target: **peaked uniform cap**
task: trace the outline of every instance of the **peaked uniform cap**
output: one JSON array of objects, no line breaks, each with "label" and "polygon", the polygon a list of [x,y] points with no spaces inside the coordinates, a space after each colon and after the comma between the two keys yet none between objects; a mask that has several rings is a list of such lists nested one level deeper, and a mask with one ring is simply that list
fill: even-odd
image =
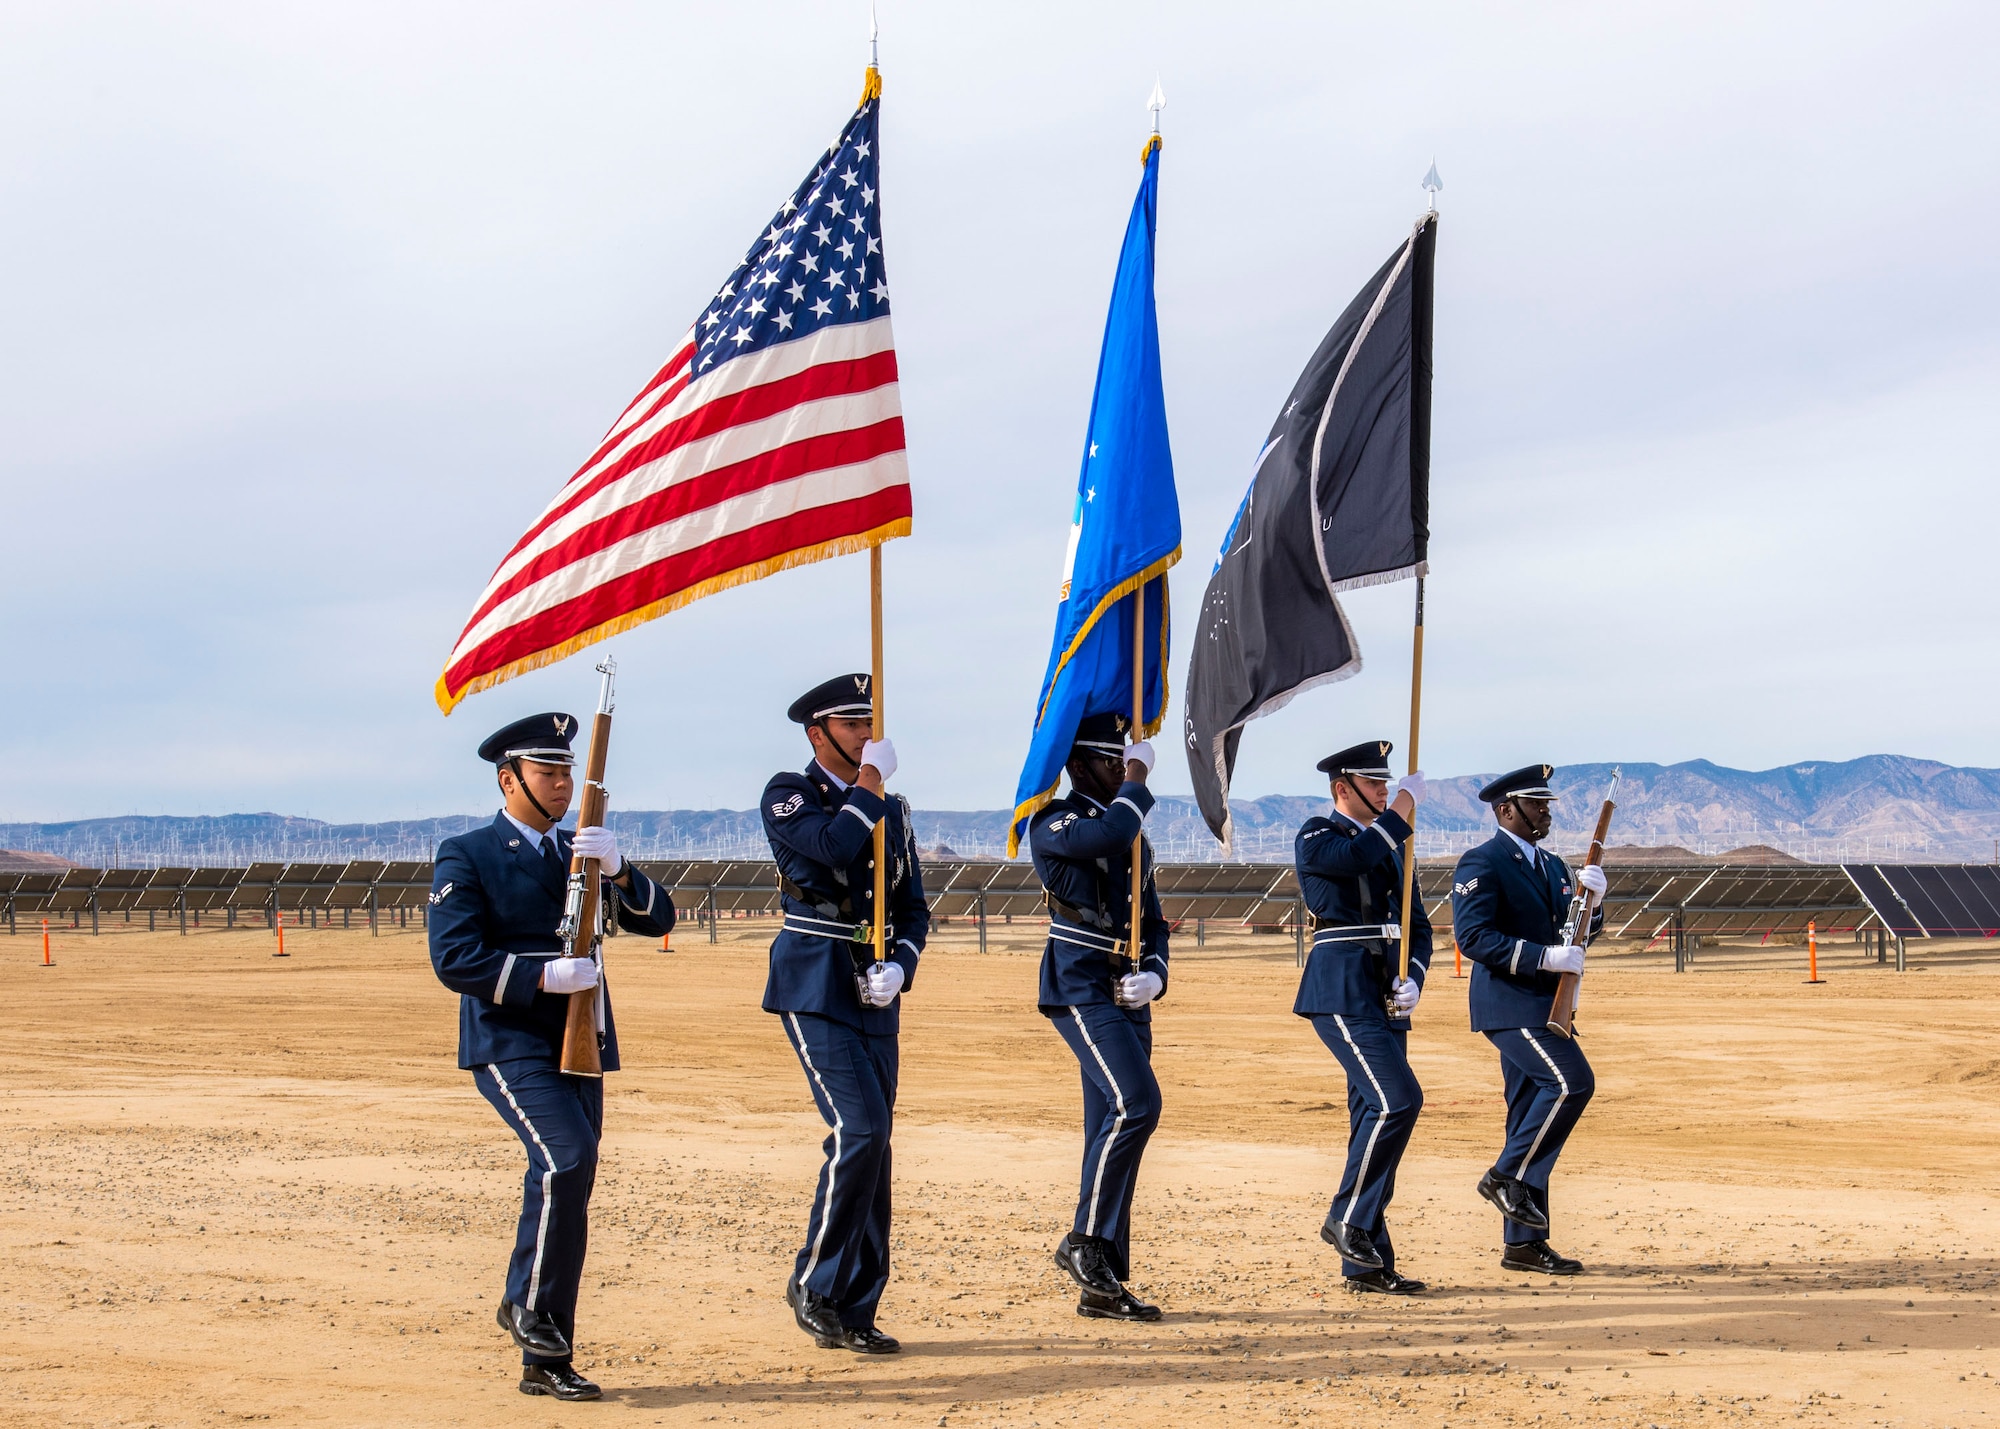
[{"label": "peaked uniform cap", "polygon": [[1500,776],[1481,789],[1478,797],[1485,803],[1494,804],[1510,798],[1530,798],[1554,800],[1559,797],[1552,789],[1549,782],[1554,772],[1554,766],[1536,763]]},{"label": "peaked uniform cap", "polygon": [[523,718],[504,727],[487,738],[477,749],[480,760],[499,765],[518,757],[551,764],[572,765],[576,761],[571,745],[579,727],[576,718],[568,713],[550,712]]},{"label": "peaked uniform cap", "polygon": [[1315,765],[1316,769],[1329,775],[1347,774],[1376,779],[1387,780],[1393,777],[1388,766],[1388,758],[1394,747],[1391,742],[1383,740],[1371,740],[1358,743],[1324,758]]},{"label": "peaked uniform cap", "polygon": [[1107,753],[1122,753],[1126,746],[1131,725],[1129,717],[1123,713],[1107,712],[1086,716],[1079,722],[1072,748]]},{"label": "peaked uniform cap", "polygon": [[824,717],[866,718],[872,715],[872,678],[866,672],[833,677],[794,700],[787,713],[789,721],[803,725],[811,725]]}]

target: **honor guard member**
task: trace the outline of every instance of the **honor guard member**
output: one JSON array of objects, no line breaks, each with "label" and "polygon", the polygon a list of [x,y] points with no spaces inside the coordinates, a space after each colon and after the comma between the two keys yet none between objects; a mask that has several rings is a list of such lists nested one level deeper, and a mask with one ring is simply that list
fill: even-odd
[{"label": "honor guard member", "polygon": [[1400,1275],[1383,1213],[1393,1195],[1396,1171],[1423,1104],[1422,1090],[1407,1060],[1408,1017],[1418,1003],[1432,950],[1432,930],[1420,897],[1412,900],[1409,978],[1399,976],[1404,842],[1426,787],[1422,772],[1412,772],[1390,788],[1389,741],[1366,741],[1329,756],[1315,766],[1329,777],[1335,813],[1306,821],[1295,838],[1295,868],[1315,932],[1293,1011],[1307,1019],[1347,1073],[1350,1136],[1343,1179],[1319,1234],[1339,1251],[1346,1283],[1351,1290],[1415,1295],[1425,1283]]},{"label": "honor guard member", "polygon": [[[899,998],[912,986],[929,923],[908,804],[882,791],[898,764],[890,741],[871,741],[871,676],[857,673],[828,680],[793,703],[787,717],[804,726],[814,757],[801,773],[778,773],[764,789],[761,814],[780,877],[784,923],[772,946],[763,1009],[779,1015],[830,1133],[802,1248],[785,1291],[798,1323],[820,1346],[870,1354],[894,1353],[900,1344],[875,1328],[877,1305],[888,1281],[891,1208],[891,1134],[898,1079]],[[888,957],[874,961],[874,829],[886,819]]]},{"label": "honor guard member", "polygon": [[[1504,1268],[1561,1275],[1578,1274],[1582,1264],[1551,1249],[1548,1186],[1554,1163],[1594,1091],[1593,1073],[1579,1043],[1546,1030],[1561,972],[1583,973],[1584,949],[1563,944],[1562,928],[1575,886],[1563,860],[1538,846],[1551,829],[1552,765],[1536,764],[1505,775],[1480,790],[1479,798],[1493,807],[1499,831],[1461,856],[1453,875],[1453,929],[1459,948],[1475,964],[1468,989],[1472,1029],[1484,1033],[1500,1052],[1507,1109],[1505,1148],[1476,1188],[1505,1218]],[[1601,869],[1587,866],[1574,881],[1602,896],[1606,879]],[[1591,935],[1602,925],[1602,908],[1593,916]]]},{"label": "honor guard member", "polygon": [[1081,721],[1066,767],[1072,790],[1033,817],[1028,836],[1035,871],[1045,890],[1051,925],[1040,969],[1039,1006],[1077,1058],[1081,1068],[1085,1140],[1080,1193],[1072,1228],[1056,1248],[1055,1260],[1080,1287],[1079,1316],[1155,1322],[1162,1312],[1132,1296],[1122,1282],[1129,1277],[1130,1214],[1140,1162],[1161,1113],[1160,1088],[1151,1068],[1151,1004],[1166,991],[1169,937],[1154,883],[1150,845],[1142,846],[1143,903],[1136,941],[1131,913],[1131,858],[1134,841],[1154,800],[1145,782],[1155,757],[1149,742],[1125,743],[1129,722],[1122,714],[1098,714]]},{"label": "honor guard member", "polygon": [[505,806],[489,825],[443,841],[437,852],[427,927],[431,957],[438,979],[461,996],[459,1062],[526,1150],[528,1163],[516,1243],[497,1317],[523,1353],[522,1393],[570,1400],[599,1398],[600,1389],[571,1368],[576,1309],[602,1122],[602,1080],[559,1071],[570,994],[597,988],[603,1070],[617,1071],[620,1058],[609,998],[594,958],[562,958],[559,934],[572,856],[598,859],[610,916],[626,929],[659,938],[671,929],[676,914],[668,894],[622,858],[609,828],[590,828],[571,835],[556,827],[572,801],[575,718],[552,712],[517,721],[492,735],[479,748],[480,758],[494,764]]}]

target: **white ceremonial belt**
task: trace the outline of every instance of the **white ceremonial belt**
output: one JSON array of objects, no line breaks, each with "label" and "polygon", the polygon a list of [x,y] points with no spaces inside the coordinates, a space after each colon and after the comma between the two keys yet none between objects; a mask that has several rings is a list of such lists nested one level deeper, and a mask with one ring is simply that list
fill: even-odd
[{"label": "white ceremonial belt", "polygon": [[1118,955],[1125,955],[1128,949],[1127,940],[1053,919],[1050,924],[1050,937],[1055,940],[1063,941],[1092,950]]},{"label": "white ceremonial belt", "polygon": [[1322,928],[1314,931],[1313,944],[1379,940],[1400,941],[1401,931],[1399,923],[1376,925],[1348,925]]},{"label": "white ceremonial belt", "polygon": [[869,943],[873,941],[873,925],[868,923],[855,924],[809,917],[805,915],[786,912],[782,929],[808,935],[858,943]]}]

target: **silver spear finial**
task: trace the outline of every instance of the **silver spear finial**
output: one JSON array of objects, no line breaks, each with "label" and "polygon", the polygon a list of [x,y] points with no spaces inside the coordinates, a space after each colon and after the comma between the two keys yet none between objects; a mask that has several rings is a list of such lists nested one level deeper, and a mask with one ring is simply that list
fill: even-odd
[{"label": "silver spear finial", "polygon": [[1428,196],[1427,211],[1436,212],[1436,195],[1443,188],[1434,159],[1422,181],[1422,185]]},{"label": "silver spear finial", "polygon": [[1160,134],[1159,121],[1160,111],[1166,106],[1166,100],[1158,75],[1148,102],[1148,107],[1152,114],[1153,120],[1153,134]]}]

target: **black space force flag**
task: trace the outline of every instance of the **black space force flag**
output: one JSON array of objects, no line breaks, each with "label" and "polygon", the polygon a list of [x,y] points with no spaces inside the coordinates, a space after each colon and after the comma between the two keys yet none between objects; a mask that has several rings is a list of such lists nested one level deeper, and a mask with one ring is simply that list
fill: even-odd
[{"label": "black space force flag", "polygon": [[1282,707],[1301,691],[1358,672],[1361,658],[1337,595],[1340,591],[1425,574],[1427,557],[1433,267],[1437,214],[1428,212],[1329,330],[1289,395],[1256,461],[1250,486],[1226,536],[1200,610],[1187,683],[1185,740],[1193,783],[1205,821],[1227,849],[1230,842],[1228,793],[1243,725]]}]

